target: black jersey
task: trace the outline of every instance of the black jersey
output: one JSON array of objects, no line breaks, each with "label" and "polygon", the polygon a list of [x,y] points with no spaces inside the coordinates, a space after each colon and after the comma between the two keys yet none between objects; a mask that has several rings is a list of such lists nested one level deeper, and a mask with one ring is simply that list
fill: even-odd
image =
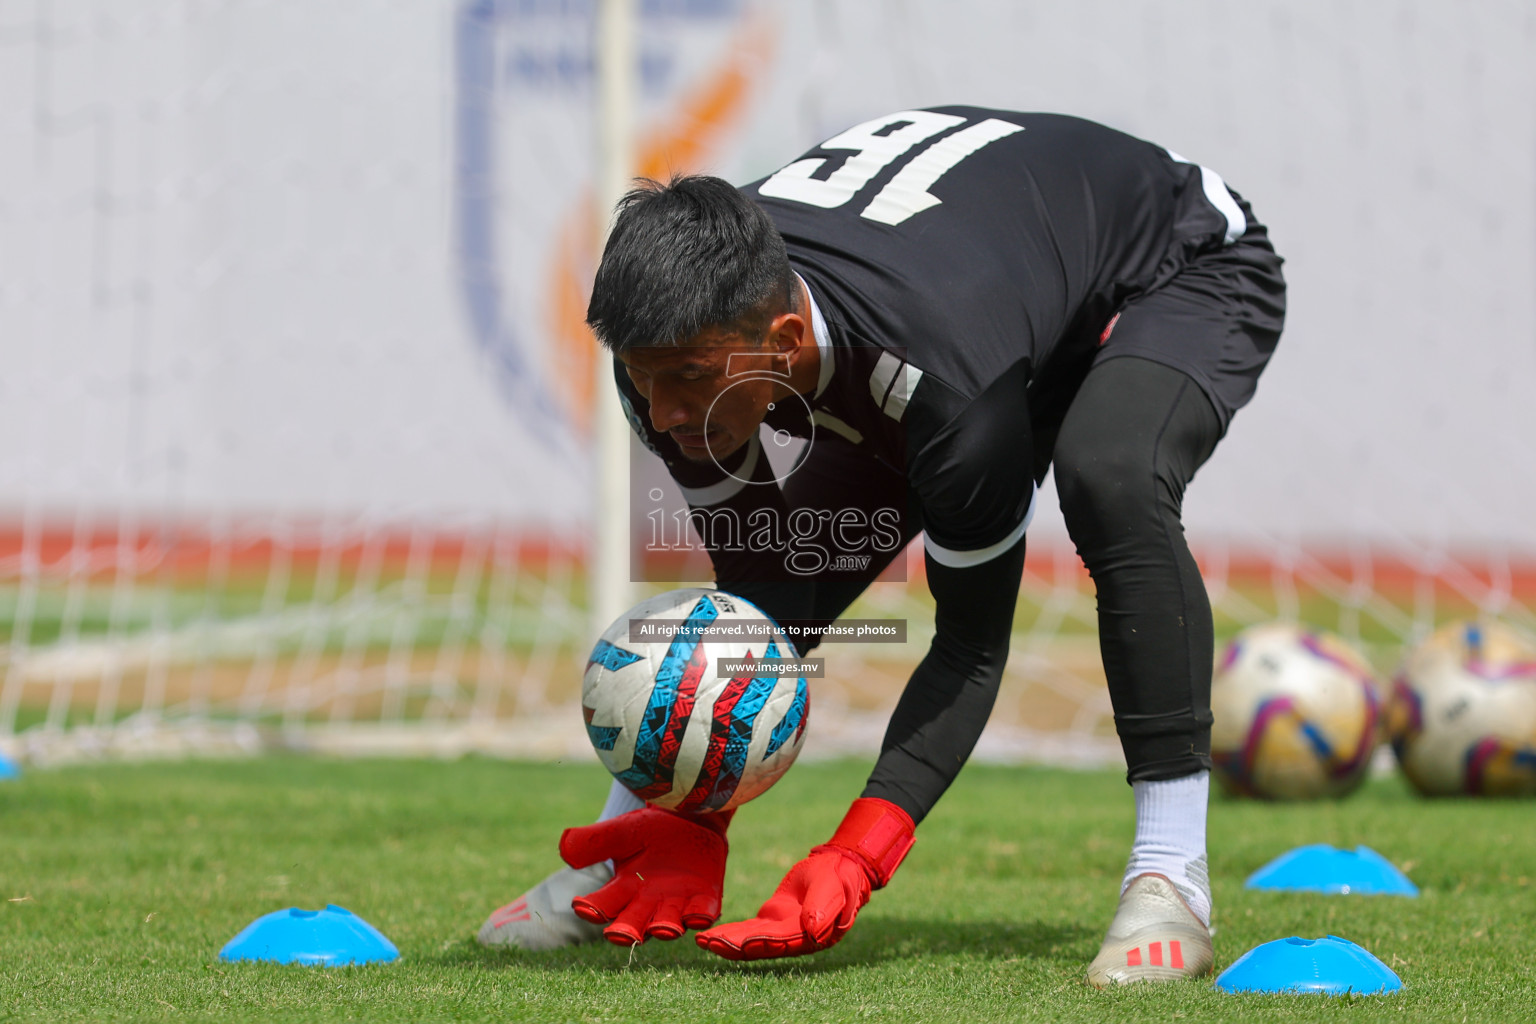
[{"label": "black jersey", "polygon": [[[767,210],[784,237],[791,264],[809,287],[823,360],[821,381],[805,403],[781,402],[766,420],[771,428],[853,444],[906,475],[931,554],[945,565],[974,565],[1011,546],[1023,532],[1049,451],[1049,433],[1096,354],[1117,311],[1175,278],[1194,259],[1234,243],[1250,226],[1245,211],[1216,174],[1152,144],[1081,118],[955,106],[896,113],[850,128],[744,191]],[[686,461],[669,436],[653,429],[642,398],[616,365],[618,384],[636,431],[669,466],[692,506],[706,508],[739,494],[742,479],[760,475],[761,446],[751,443],[725,469]]]}]

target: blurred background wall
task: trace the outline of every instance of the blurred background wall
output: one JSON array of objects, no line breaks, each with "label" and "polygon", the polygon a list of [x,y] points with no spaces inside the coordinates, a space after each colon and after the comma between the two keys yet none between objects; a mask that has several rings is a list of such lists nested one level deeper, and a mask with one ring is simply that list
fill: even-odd
[{"label": "blurred background wall", "polygon": [[[545,750],[551,734],[585,746],[568,708],[589,636],[581,573],[593,515],[591,341],[581,323],[595,249],[593,0],[0,0],[0,661],[0,736],[221,715],[290,727],[358,719],[524,724],[510,750]],[[639,0],[637,173],[707,170],[745,184],[851,123],[904,107],[959,102],[1081,114],[1157,142],[1220,172],[1269,225],[1291,282],[1288,330],[1255,398],[1190,490],[1185,518],[1216,600],[1219,632],[1262,618],[1322,615],[1355,640],[1404,641],[1457,606],[1536,625],[1536,330],[1536,2],[1410,0],[1078,0]],[[1048,494],[1034,528],[1014,670],[1017,715],[1107,738],[1108,712],[1093,646],[1093,605]],[[924,637],[890,669],[830,672],[819,721],[889,703]]]},{"label": "blurred background wall", "polygon": [[[0,379],[0,508],[202,510],[493,516],[563,529],[587,515],[579,315],[590,265],[592,3],[577,0],[123,3],[0,4],[0,327],[7,367]],[[1079,2],[808,0],[645,0],[641,5],[642,169],[703,168],[745,183],[850,123],[897,108],[954,101],[1080,114],[1156,141],[1215,168],[1253,203],[1288,263],[1292,308],[1285,339],[1254,401],[1189,497],[1190,530],[1264,539],[1274,536],[1535,546],[1536,298],[1535,6],[1526,2]]]}]

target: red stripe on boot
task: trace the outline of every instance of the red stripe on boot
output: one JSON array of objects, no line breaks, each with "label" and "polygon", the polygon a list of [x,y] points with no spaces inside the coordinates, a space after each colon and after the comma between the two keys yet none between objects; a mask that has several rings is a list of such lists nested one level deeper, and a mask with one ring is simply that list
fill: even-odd
[{"label": "red stripe on boot", "polygon": [[526,900],[521,898],[498,910],[493,921],[493,926],[498,927],[509,922],[527,920],[531,919],[531,915],[526,906]]}]

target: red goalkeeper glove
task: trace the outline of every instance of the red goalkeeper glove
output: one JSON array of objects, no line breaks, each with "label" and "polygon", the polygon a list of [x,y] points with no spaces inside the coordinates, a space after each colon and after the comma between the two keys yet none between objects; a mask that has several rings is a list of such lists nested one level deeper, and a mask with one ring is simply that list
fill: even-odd
[{"label": "red goalkeeper glove", "polygon": [[729,960],[751,960],[803,955],[827,948],[839,941],[852,926],[858,911],[867,903],[872,890],[885,887],[914,842],[914,823],[898,806],[877,798],[856,799],[830,841],[813,849],[808,857],[793,867],[754,919],[715,927],[696,936],[698,945]]},{"label": "red goalkeeper glove", "polygon": [[689,928],[707,928],[720,917],[724,870],[728,848],[725,833],[734,811],[690,815],[648,806],[590,826],[566,829],[559,842],[560,855],[571,867],[582,868],[608,859],[614,860],[615,876],[606,886],[571,902],[576,915],[592,923],[606,925],[603,936],[615,944],[631,946],[652,937],[675,940]]}]

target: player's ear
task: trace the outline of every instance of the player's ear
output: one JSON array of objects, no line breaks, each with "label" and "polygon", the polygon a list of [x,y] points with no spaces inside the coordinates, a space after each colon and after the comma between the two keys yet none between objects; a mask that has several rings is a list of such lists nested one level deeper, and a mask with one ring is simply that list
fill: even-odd
[{"label": "player's ear", "polygon": [[768,346],[789,357],[792,363],[802,346],[814,344],[811,328],[807,318],[801,314],[790,311],[778,315],[771,321],[767,334]]}]

